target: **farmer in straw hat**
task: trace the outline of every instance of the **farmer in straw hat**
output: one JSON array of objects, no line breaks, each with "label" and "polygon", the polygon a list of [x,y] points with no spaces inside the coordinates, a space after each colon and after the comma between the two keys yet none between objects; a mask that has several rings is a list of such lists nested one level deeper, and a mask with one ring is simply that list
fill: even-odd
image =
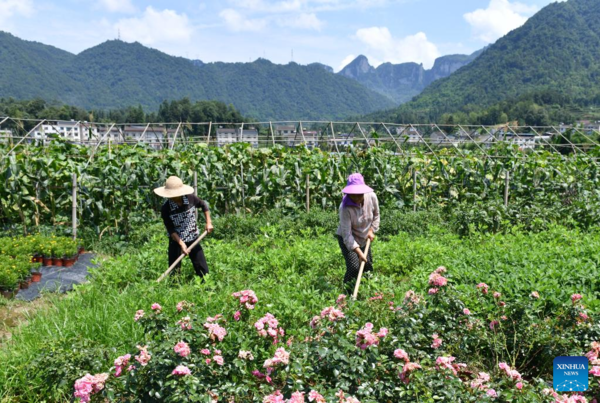
[{"label": "farmer in straw hat", "polygon": [[[190,186],[184,185],[181,179],[175,176],[171,176],[166,181],[165,186],[154,189],[156,194],[167,199],[161,209],[161,215],[169,237],[168,253],[169,267],[183,253],[189,256],[197,275],[203,279],[204,275],[209,273],[208,267],[202,247],[199,242],[192,250],[187,248],[200,236],[196,221],[197,213],[197,207],[201,209],[205,216],[206,220],[205,230],[209,233],[213,230],[208,204],[193,194],[195,190]],[[179,270],[181,263],[175,269]]]},{"label": "farmer in straw hat", "polygon": [[362,261],[366,262],[364,271],[372,271],[372,254],[370,248],[366,257],[364,253],[367,239],[374,240],[375,234],[379,229],[380,219],[378,200],[372,188],[365,184],[363,176],[359,173],[354,173],[348,177],[347,185],[342,191],[344,195],[339,210],[340,222],[336,233],[340,247],[346,263],[346,272],[344,278],[344,285],[350,292],[359,274],[360,265]]}]

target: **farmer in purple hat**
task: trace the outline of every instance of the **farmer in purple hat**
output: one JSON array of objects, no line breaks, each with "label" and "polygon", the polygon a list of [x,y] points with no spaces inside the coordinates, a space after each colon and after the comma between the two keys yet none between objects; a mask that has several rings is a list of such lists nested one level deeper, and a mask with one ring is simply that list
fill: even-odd
[{"label": "farmer in purple hat", "polygon": [[367,239],[374,240],[375,234],[379,229],[380,219],[378,199],[373,190],[365,184],[363,176],[359,173],[354,173],[348,177],[347,185],[343,190],[344,196],[339,209],[340,222],[336,233],[340,247],[346,263],[346,272],[344,278],[344,286],[350,290],[358,276],[361,262],[366,262],[364,271],[373,271],[371,248],[368,252],[368,256],[364,255]]}]

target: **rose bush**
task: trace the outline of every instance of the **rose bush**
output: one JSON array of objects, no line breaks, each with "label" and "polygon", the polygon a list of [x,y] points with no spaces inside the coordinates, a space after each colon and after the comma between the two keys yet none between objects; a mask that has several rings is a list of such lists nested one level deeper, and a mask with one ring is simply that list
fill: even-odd
[{"label": "rose bush", "polygon": [[[494,290],[494,284],[484,285],[473,283],[471,293],[459,292],[452,283],[452,272],[440,266],[430,274],[428,284],[421,290],[410,290],[399,298],[381,292],[363,301],[350,302],[343,296],[338,297],[333,306],[325,307],[306,325],[308,335],[301,339],[286,335],[276,313],[266,313],[252,290],[234,294],[221,312],[207,319],[196,305],[181,302],[173,306],[152,305],[143,317],[132,313],[132,321],[143,327],[144,340],[139,340],[127,355],[116,357],[109,376],[86,374],[75,382],[75,397],[83,399],[134,401],[144,395],[146,401],[185,402],[367,402],[436,401],[591,402],[600,392],[600,329],[597,316],[585,309],[585,295],[573,294],[552,317],[540,315],[544,294],[539,294],[524,301],[504,302],[500,292]],[[583,394],[565,395],[554,392],[547,383],[553,357],[566,354],[585,355],[590,361],[590,390]],[[253,295],[252,309],[245,309],[244,315],[236,318],[242,295]],[[90,379],[102,379],[102,388],[94,386]],[[427,291],[431,284],[439,288],[435,294]]]}]

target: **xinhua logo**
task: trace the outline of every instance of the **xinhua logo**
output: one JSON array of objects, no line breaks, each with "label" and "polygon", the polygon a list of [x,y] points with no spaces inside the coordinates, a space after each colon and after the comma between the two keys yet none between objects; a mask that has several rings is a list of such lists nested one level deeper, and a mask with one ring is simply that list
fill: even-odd
[{"label": "xinhua logo", "polygon": [[585,357],[562,357],[556,357],[553,362],[553,386],[556,391],[561,392],[567,392],[576,391],[580,392],[588,390],[588,359]]}]

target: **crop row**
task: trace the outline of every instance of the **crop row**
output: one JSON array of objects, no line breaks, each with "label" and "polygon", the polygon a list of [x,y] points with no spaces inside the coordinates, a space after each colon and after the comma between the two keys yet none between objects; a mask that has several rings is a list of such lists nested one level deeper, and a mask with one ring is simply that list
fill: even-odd
[{"label": "crop row", "polygon": [[[209,202],[215,215],[242,211],[257,212],[274,208],[296,212],[309,206],[335,210],[341,199],[341,190],[348,174],[358,171],[364,175],[368,184],[376,189],[381,203],[389,207],[424,209],[440,207],[449,211],[462,210],[464,223],[477,222],[493,229],[507,215],[519,222],[518,214],[563,216],[587,227],[600,223],[599,166],[593,154],[564,156],[538,151],[525,152],[506,146],[488,150],[486,155],[473,151],[444,149],[433,155],[423,154],[401,155],[379,148],[338,154],[300,148],[253,149],[240,143],[226,148],[213,148],[200,144],[159,151],[130,145],[96,150],[57,141],[46,147],[26,145],[7,156],[5,148],[0,150],[0,171],[4,177],[5,186],[0,189],[0,221],[5,226],[19,224],[29,227],[42,224],[71,225],[72,175],[76,174],[78,191],[77,216],[80,225],[98,234],[104,231],[128,231],[135,222],[144,219],[149,211],[157,211],[162,201],[152,193],[152,188],[163,185],[168,176],[177,175],[190,185],[196,176],[198,194]],[[505,191],[512,212],[506,213]]]}]

